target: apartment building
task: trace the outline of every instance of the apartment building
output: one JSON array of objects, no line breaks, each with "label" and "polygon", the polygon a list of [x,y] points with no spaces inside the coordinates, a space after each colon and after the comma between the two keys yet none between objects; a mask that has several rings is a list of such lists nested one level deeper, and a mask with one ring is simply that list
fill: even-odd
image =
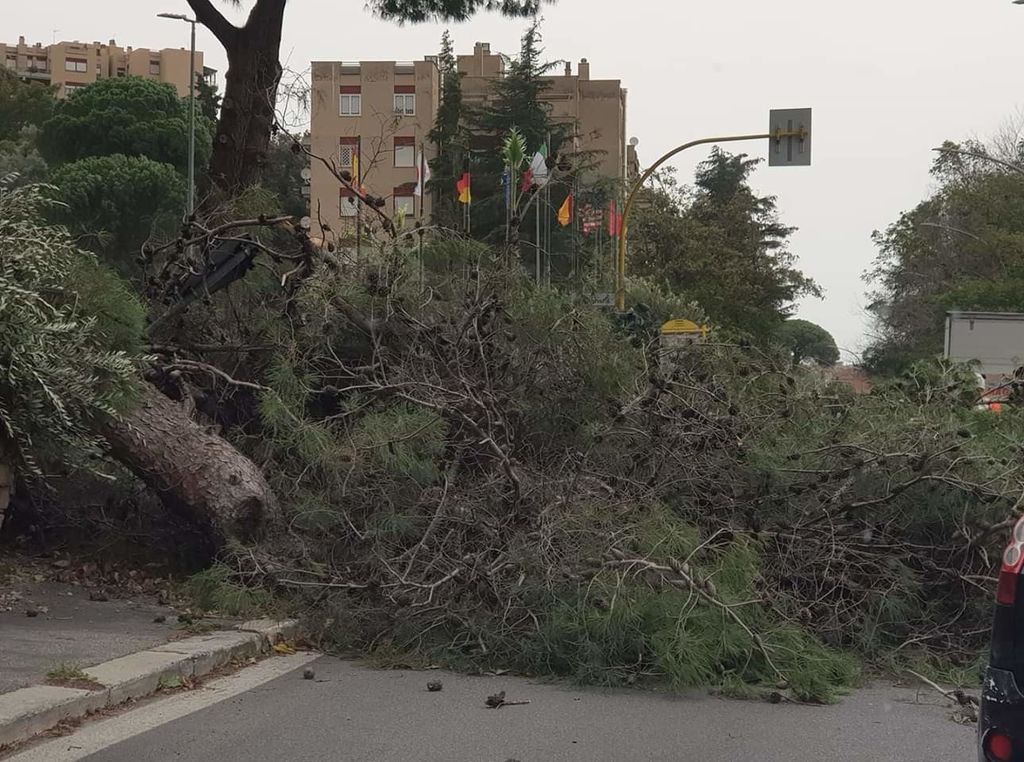
[{"label": "apartment building", "polygon": [[[553,120],[576,124],[576,149],[593,153],[597,175],[621,179],[627,177],[626,92],[618,79],[591,79],[590,62],[584,57],[577,63],[575,74],[571,62],[565,62],[563,73],[547,77],[549,85],[541,98],[551,106],[550,116]],[[493,96],[492,81],[505,76],[505,59],[500,53],[492,52],[489,42],[477,42],[471,55],[458,55],[457,60],[462,79],[463,98],[466,105],[475,106],[486,104]]]},{"label": "apartment building", "polygon": [[[186,97],[190,90],[190,51],[186,49],[170,49],[154,50],[143,48],[119,47],[113,39],[106,44],[64,41],[45,46],[40,43],[28,45],[21,36],[17,44],[0,43],[0,51],[6,68],[24,79],[42,82],[55,87],[57,98],[65,98],[77,89],[105,77],[137,76],[174,85],[181,97]],[[211,83],[215,83],[216,71],[203,66],[203,53],[197,50],[195,72]]]},{"label": "apartment building", "polygon": [[[313,155],[331,160],[339,169],[351,173],[370,194],[386,199],[386,212],[390,215],[404,215],[409,219],[430,215],[430,204],[428,194],[416,195],[419,164],[428,162],[434,155],[428,137],[438,106],[440,79],[436,63],[429,58],[422,61],[316,62],[312,63],[311,126],[310,145]],[[353,194],[343,186],[322,162],[313,161],[311,168],[311,216],[316,230],[323,221],[331,231],[341,232],[351,227],[362,211]]]},{"label": "apartment building", "polygon": [[[430,216],[430,195],[416,196],[418,164],[431,158],[435,152],[427,137],[435,119],[440,97],[440,76],[434,56],[427,56],[421,61],[312,62],[311,147],[314,155],[332,160],[341,170],[358,170],[359,180],[369,194],[385,198],[388,214],[404,213],[407,219]],[[626,93],[619,80],[591,80],[589,61],[582,59],[574,72],[568,63],[561,74],[553,76],[543,98],[551,104],[552,117],[577,124],[577,148],[593,152],[598,174],[619,179],[629,178],[629,165],[637,162],[626,139]],[[311,216],[315,229],[321,221],[337,233],[349,229],[360,211],[353,197],[321,162],[314,161],[311,170]],[[480,105],[492,97],[492,82],[505,75],[505,60],[486,43],[477,43],[471,55],[458,55],[457,66],[463,77],[463,98],[468,105]]]}]

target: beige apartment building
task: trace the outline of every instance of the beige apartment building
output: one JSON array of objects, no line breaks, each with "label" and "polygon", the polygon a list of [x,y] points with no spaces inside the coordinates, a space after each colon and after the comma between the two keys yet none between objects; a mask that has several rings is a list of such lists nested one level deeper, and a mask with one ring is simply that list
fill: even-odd
[{"label": "beige apartment building", "polygon": [[[430,214],[429,196],[416,194],[419,166],[434,156],[428,138],[437,109],[440,90],[439,72],[433,59],[415,62],[378,61],[370,62],[312,62],[311,124],[310,147],[312,155],[330,160],[338,169],[351,173],[369,194],[387,199],[385,210],[389,215],[404,215],[409,219]],[[311,215],[314,230],[321,233],[321,223],[338,234],[350,230],[359,216],[365,214],[351,192],[345,188],[321,161],[311,163]]]},{"label": "beige apartment building", "polygon": [[[419,165],[435,155],[427,136],[434,122],[440,96],[440,77],[434,56],[426,56],[423,61],[321,62],[312,63],[311,148],[314,155],[331,160],[340,169],[351,171],[355,167],[366,192],[386,199],[385,212],[404,215],[407,220],[430,215],[430,195],[415,195]],[[626,138],[626,93],[619,80],[591,80],[589,61],[581,59],[574,74],[571,64],[565,64],[564,73],[550,77],[551,84],[543,98],[552,105],[552,117],[576,123],[577,149],[594,152],[598,174],[621,180],[631,176],[629,166],[637,162]],[[311,214],[314,230],[320,232],[320,221],[337,234],[350,229],[360,211],[352,196],[322,163],[314,160],[311,167]],[[479,105],[492,96],[491,83],[505,74],[505,60],[486,43],[476,43],[473,54],[458,56],[458,68],[463,77],[463,98],[468,105]]]},{"label": "beige apartment building", "polygon": [[[593,152],[597,175],[619,179],[627,178],[626,93],[618,79],[592,79],[589,60],[583,57],[577,65],[575,74],[571,62],[565,62],[563,74],[548,76],[549,85],[541,98],[551,106],[551,119],[576,124],[576,150]],[[464,102],[472,107],[486,104],[492,97],[491,81],[505,76],[505,59],[501,54],[492,52],[489,43],[477,42],[472,55],[461,55],[457,57],[459,71],[463,75],[462,84]]]},{"label": "beige apartment building", "polygon": [[[64,98],[79,88],[106,77],[137,76],[174,85],[181,97],[187,97],[191,80],[189,73],[190,51],[186,49],[171,49],[153,50],[142,48],[120,47],[112,39],[107,44],[64,41],[45,46],[40,43],[28,45],[21,36],[17,44],[0,43],[0,51],[6,68],[24,79],[42,82],[55,87],[58,98]],[[197,50],[195,71],[213,85],[216,72],[203,66],[203,53]]]}]

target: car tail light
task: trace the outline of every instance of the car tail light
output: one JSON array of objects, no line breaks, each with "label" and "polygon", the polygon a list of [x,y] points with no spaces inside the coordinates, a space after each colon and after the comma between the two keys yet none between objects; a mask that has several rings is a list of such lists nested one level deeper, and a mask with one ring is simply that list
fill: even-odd
[{"label": "car tail light", "polygon": [[987,757],[994,762],[1009,762],[1013,756],[1013,746],[1011,738],[1007,735],[999,731],[991,731],[986,737],[984,743],[984,749]]},{"label": "car tail light", "polygon": [[1024,562],[1024,519],[1020,519],[1014,528],[1011,542],[1004,551],[997,589],[997,603],[1004,605],[1013,605],[1016,600],[1017,586]]}]

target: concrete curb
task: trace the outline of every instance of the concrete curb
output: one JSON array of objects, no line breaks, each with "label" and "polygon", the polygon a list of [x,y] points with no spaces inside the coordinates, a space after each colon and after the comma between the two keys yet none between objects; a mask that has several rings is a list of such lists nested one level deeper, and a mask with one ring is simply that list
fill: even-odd
[{"label": "concrete curb", "polygon": [[39,685],[0,694],[0,751],[53,728],[65,721],[80,718],[92,712],[151,695],[170,679],[189,680],[199,678],[237,659],[247,659],[269,651],[275,643],[299,636],[297,621],[254,620],[239,625],[232,631],[219,631],[170,643],[96,665],[85,670],[88,676],[104,686],[96,690],[88,690]]}]

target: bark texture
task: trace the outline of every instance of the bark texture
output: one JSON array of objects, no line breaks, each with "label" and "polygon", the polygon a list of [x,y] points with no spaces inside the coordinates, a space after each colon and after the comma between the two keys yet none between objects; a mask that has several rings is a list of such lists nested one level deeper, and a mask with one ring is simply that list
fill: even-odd
[{"label": "bark texture", "polygon": [[189,0],[198,20],[212,32],[225,48],[229,65],[225,77],[225,89],[210,164],[210,180],[223,193],[232,196],[249,186],[259,182],[265,165],[274,119],[274,110],[281,69],[279,61],[282,27],[286,0],[257,0],[244,26],[237,27],[227,21],[209,0]]},{"label": "bark texture", "polygon": [[14,470],[11,464],[12,459],[9,452],[6,452],[4,442],[0,439],[0,528],[3,527],[5,516],[10,500],[13,489],[14,479]]},{"label": "bark texture", "polygon": [[210,433],[190,419],[178,405],[149,384],[144,384],[140,402],[135,409],[118,420],[107,419],[101,423],[101,430],[111,447],[112,455],[156,491],[169,508],[195,521],[209,526],[218,544],[232,538],[247,542],[259,539],[278,518],[278,505],[274,495],[258,467],[223,438]]}]

